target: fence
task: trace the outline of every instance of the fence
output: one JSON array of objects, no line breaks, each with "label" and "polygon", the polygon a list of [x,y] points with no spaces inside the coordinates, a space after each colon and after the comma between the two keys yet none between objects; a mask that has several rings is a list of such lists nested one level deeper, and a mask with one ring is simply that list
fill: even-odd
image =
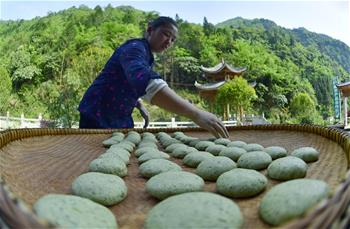
[{"label": "fence", "polygon": [[[0,116],[0,130],[10,129],[17,128],[40,128],[42,123],[42,116],[43,115],[39,114],[38,119],[29,118],[25,118],[23,113],[20,118],[14,117],[10,117],[9,113],[8,111],[7,116]],[[164,128],[187,127],[193,127],[198,126],[192,122],[188,121],[184,122],[180,121],[176,121],[173,117],[170,122],[150,122],[147,128]],[[243,121],[242,125],[248,125],[257,124],[255,125],[264,124],[269,124],[263,116],[246,115],[244,123]],[[235,126],[239,124],[235,119],[231,121],[223,121],[225,126]],[[135,128],[143,128],[143,122],[134,122]],[[77,128],[79,125],[73,125],[73,128]]]},{"label": "fence", "polygon": [[[190,121],[184,122],[186,121],[180,122],[176,121],[175,118],[172,118],[170,122],[151,122],[149,123],[148,128],[166,128],[185,127],[193,127],[197,126],[196,124]],[[235,121],[223,121],[224,125],[227,126],[235,126],[237,125],[237,121],[233,120]],[[142,128],[144,123],[142,122],[135,122],[134,124],[135,128]]]},{"label": "fence", "polygon": [[0,130],[10,129],[17,128],[40,128],[41,126],[42,116],[43,115],[39,114],[38,119],[29,118],[25,118],[23,113],[20,118],[16,117],[10,117],[9,113],[8,111],[6,116],[0,116]]},{"label": "fence", "polygon": [[[25,118],[23,114],[22,114],[20,118],[14,117],[10,117],[8,113],[7,116],[0,116],[0,130],[10,129],[17,128],[40,128],[41,126],[42,117],[43,116],[39,115],[38,119],[29,118]],[[197,125],[190,121],[186,122],[177,121],[173,117],[170,122],[150,122],[148,126],[148,128],[164,128],[185,127],[193,127]],[[233,126],[237,125],[237,121],[224,121],[225,126]],[[135,128],[142,128],[144,123],[142,122],[134,122]],[[73,126],[77,128],[77,124]]]}]

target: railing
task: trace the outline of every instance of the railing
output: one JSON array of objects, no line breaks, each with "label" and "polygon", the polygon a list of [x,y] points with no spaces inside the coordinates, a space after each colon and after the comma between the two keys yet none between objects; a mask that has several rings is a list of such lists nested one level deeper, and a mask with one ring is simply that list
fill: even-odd
[{"label": "railing", "polygon": [[20,118],[16,117],[10,117],[9,113],[7,113],[7,116],[0,116],[0,130],[10,129],[17,128],[40,128],[41,126],[42,117],[40,113],[38,119],[29,118],[25,118],[23,113]]},{"label": "railing", "polygon": [[[148,126],[148,128],[167,128],[186,127],[195,127],[198,126],[194,123],[190,121],[183,121],[181,122],[175,121],[175,118],[172,118],[170,122],[150,122]],[[224,125],[227,126],[235,126],[237,125],[237,121],[235,120],[233,121],[223,121]],[[144,122],[134,122],[135,129],[136,128],[142,128],[144,124]]]},{"label": "railing", "polygon": [[[5,116],[0,116],[0,130],[10,129],[17,128],[40,128],[42,119],[41,115],[40,114],[38,119],[29,118],[25,118],[23,114],[22,114],[20,118],[16,117],[10,117],[9,115]],[[185,127],[193,127],[197,126],[197,125],[190,121],[177,121],[173,117],[170,122],[150,122],[148,126],[148,128],[164,128]],[[225,126],[235,126],[237,125],[237,121],[225,121],[223,122]],[[134,122],[135,128],[142,128],[144,124],[144,122]],[[73,128],[77,128],[79,126],[77,125],[73,125]]]},{"label": "railing", "polygon": [[[17,128],[40,128],[43,120],[40,113],[38,119],[29,118],[25,118],[23,114],[19,118],[15,117],[10,117],[8,112],[6,116],[0,116],[0,130],[10,129]],[[190,121],[177,121],[173,117],[170,122],[150,122],[147,128],[165,128],[188,127],[194,127],[198,125]],[[244,122],[240,125],[250,125],[269,124],[263,116],[259,116],[247,115]],[[231,121],[223,121],[225,126],[236,126],[240,124],[235,120]],[[135,128],[142,128],[144,123],[145,122],[134,122]],[[78,128],[78,124],[74,125],[73,124],[73,128]]]}]

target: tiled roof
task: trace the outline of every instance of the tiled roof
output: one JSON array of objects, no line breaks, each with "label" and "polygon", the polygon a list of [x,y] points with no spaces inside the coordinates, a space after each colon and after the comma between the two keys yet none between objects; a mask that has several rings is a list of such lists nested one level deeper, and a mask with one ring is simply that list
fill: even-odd
[{"label": "tiled roof", "polygon": [[223,81],[212,83],[201,84],[196,81],[195,82],[195,87],[201,90],[207,90],[207,91],[211,90],[215,90],[222,86],[227,81]]},{"label": "tiled roof", "polygon": [[223,60],[220,63],[213,67],[208,68],[201,66],[201,70],[207,73],[209,73],[213,74],[221,72],[222,70],[226,68],[227,69],[231,72],[239,74],[240,73],[244,72],[247,69],[244,67],[234,67],[228,64]]}]

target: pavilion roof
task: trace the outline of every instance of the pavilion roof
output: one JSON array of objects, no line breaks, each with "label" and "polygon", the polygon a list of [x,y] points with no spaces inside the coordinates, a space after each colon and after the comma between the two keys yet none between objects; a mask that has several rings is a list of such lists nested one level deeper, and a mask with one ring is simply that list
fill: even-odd
[{"label": "pavilion roof", "polygon": [[336,85],[341,91],[344,97],[349,97],[350,95],[350,81],[342,83]]},{"label": "pavilion roof", "polygon": [[226,81],[223,81],[212,83],[201,84],[196,81],[195,82],[195,87],[201,90],[209,91],[213,90],[217,90],[218,89],[223,85],[224,85]]},{"label": "pavilion roof", "polygon": [[350,86],[350,81],[346,82],[338,84],[337,85],[338,88],[341,88]]},{"label": "pavilion roof", "polygon": [[209,68],[201,66],[201,70],[205,72],[210,74],[214,74],[219,73],[223,71],[227,71],[231,72],[235,74],[240,74],[245,71],[246,71],[246,68],[244,67],[234,67],[228,64],[222,58],[222,61],[220,63],[213,67],[209,67]]}]

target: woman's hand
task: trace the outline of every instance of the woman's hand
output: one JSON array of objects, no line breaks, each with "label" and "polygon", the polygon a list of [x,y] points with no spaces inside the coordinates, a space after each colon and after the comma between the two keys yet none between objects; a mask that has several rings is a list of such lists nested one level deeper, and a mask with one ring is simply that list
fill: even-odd
[{"label": "woman's hand", "polygon": [[221,121],[213,114],[202,110],[198,110],[192,119],[197,125],[207,130],[217,138],[219,137],[228,138],[229,138],[229,134],[227,130]]},{"label": "woman's hand", "polygon": [[182,115],[191,119],[198,125],[204,129],[208,130],[212,134],[216,137],[228,138],[229,136],[228,132],[220,120],[216,116],[211,113],[201,110],[192,104],[185,100],[179,96],[172,90],[168,87],[164,87],[156,93],[152,98],[151,103],[165,109],[169,111],[177,114]]},{"label": "woman's hand", "polygon": [[140,112],[141,115],[145,121],[143,128],[147,128],[147,127],[149,124],[149,113],[146,108],[141,101],[142,100],[138,100],[136,106]]}]

